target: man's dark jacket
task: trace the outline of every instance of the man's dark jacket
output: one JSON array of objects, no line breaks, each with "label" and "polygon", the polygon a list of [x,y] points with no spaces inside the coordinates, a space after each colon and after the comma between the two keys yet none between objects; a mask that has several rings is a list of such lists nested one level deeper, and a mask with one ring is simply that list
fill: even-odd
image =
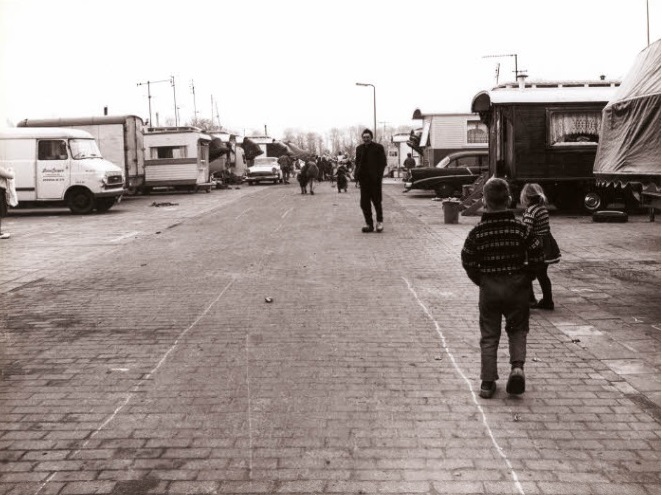
[{"label": "man's dark jacket", "polygon": [[381,182],[387,163],[384,147],[378,143],[372,142],[369,144],[361,144],[356,149],[356,167],[355,178],[360,182]]}]

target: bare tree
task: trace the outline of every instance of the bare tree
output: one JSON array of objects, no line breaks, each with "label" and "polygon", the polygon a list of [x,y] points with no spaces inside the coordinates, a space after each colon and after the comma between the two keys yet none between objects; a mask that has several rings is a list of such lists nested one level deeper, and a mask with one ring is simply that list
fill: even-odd
[{"label": "bare tree", "polygon": [[222,129],[222,128],[214,124],[211,119],[198,117],[190,119],[187,125],[200,128],[204,131],[217,131]]}]

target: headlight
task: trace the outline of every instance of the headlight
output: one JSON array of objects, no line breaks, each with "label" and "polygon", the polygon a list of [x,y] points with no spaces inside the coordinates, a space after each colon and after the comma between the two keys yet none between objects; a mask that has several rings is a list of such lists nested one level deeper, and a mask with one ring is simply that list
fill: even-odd
[{"label": "headlight", "polygon": [[278,172],[278,169],[275,167],[272,168],[272,172],[275,176]]}]

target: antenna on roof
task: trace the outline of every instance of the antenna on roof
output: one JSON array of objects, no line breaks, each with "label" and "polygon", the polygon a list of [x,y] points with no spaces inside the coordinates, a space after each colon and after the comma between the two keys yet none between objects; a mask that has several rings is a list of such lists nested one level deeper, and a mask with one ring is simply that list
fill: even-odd
[{"label": "antenna on roof", "polygon": [[515,61],[515,79],[517,82],[517,76],[518,78],[520,72],[525,72],[523,71],[519,71],[518,69],[517,54],[503,54],[499,55],[488,55],[481,57],[484,58],[497,58],[510,57],[514,57]]}]

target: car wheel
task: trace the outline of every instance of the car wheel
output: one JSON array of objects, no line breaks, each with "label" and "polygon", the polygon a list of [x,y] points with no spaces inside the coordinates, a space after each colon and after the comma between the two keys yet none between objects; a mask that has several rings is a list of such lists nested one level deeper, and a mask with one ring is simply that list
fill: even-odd
[{"label": "car wheel", "polygon": [[585,195],[583,202],[584,207],[587,211],[592,213],[598,211],[603,205],[603,200],[601,196],[596,192],[590,192]]},{"label": "car wheel", "polygon": [[93,194],[87,189],[80,187],[78,187],[69,192],[67,199],[67,203],[70,210],[75,214],[87,214],[91,213],[95,206],[95,202]]}]

